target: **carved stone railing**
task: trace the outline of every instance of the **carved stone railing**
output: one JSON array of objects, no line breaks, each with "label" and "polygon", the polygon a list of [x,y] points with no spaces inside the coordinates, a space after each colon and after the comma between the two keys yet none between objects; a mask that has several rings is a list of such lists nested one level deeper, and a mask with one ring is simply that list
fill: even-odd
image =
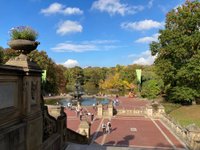
[{"label": "carved stone railing", "polygon": [[59,105],[46,105],[48,108],[48,112],[52,117],[57,118],[60,114],[60,110],[61,106]]},{"label": "carved stone railing", "polygon": [[[88,140],[87,136],[85,136],[72,130],[67,128],[66,123],[66,115],[64,111],[64,107],[57,106],[53,105],[46,105],[48,106],[44,106],[48,111],[48,115],[49,117],[56,121],[57,128],[56,132],[60,134],[61,136],[61,142],[63,142],[63,144],[61,143],[62,146],[64,143],[65,142],[70,142],[80,144],[88,144],[89,141]],[[85,118],[87,117],[82,117]]]},{"label": "carved stone railing", "polygon": [[147,113],[146,112],[145,108],[134,108],[132,109],[118,109],[117,111],[117,115],[128,116],[143,116]]},{"label": "carved stone railing", "polygon": [[180,139],[184,141],[184,142],[190,149],[195,150],[199,150],[200,148],[200,128],[196,127],[198,126],[193,125],[189,125],[189,126],[185,128],[180,125],[174,120],[170,117],[165,114],[162,114],[160,117],[160,118],[165,125],[167,125],[167,127],[171,129],[171,131],[177,135]]},{"label": "carved stone railing", "polygon": [[110,102],[107,107],[107,109],[102,108],[105,107],[101,104],[97,105],[97,117],[100,118],[104,117],[105,119],[105,117],[108,118],[112,117],[114,114],[114,110],[112,102]]},{"label": "carved stone railing", "polygon": [[41,106],[43,114],[43,140],[42,149],[47,150],[51,149],[54,150],[58,150],[63,149],[66,145],[65,143],[67,142],[66,125],[66,115],[64,111],[64,107],[60,107],[59,112],[60,110],[59,115],[56,119],[50,115],[48,111],[48,107],[44,105],[44,100],[42,96],[41,99]]},{"label": "carved stone railing", "polygon": [[41,97],[41,106],[43,118],[43,141],[47,140],[49,137],[55,133],[57,133],[57,126],[56,119],[50,115],[48,111],[48,107],[44,105],[44,100],[42,95]]},{"label": "carved stone railing", "polygon": [[41,149],[44,150],[60,150],[61,149],[60,144],[61,146],[61,138],[60,134],[56,133],[52,134],[47,140],[43,141],[43,143]]},{"label": "carved stone railing", "polygon": [[76,132],[68,128],[67,129],[67,133],[66,131],[67,135],[67,141],[70,142],[80,144],[89,144],[89,141],[87,137]]}]

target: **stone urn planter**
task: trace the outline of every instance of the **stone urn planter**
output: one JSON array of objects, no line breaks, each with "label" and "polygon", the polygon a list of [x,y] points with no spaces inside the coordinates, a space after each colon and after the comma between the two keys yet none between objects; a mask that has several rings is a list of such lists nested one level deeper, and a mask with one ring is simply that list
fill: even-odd
[{"label": "stone urn planter", "polygon": [[8,44],[12,49],[20,51],[24,54],[28,54],[32,51],[35,50],[40,43],[41,42],[26,40],[22,39],[18,39],[16,40],[12,40],[8,42]]}]

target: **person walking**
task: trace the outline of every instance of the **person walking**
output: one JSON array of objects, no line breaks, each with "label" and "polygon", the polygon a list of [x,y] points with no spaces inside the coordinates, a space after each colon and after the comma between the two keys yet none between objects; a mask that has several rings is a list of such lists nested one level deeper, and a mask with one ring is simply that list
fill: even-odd
[{"label": "person walking", "polygon": [[94,102],[93,104],[93,108],[95,111],[96,107],[96,104]]},{"label": "person walking", "polygon": [[94,114],[92,112],[91,116],[91,120],[92,122],[94,118]]},{"label": "person walking", "polygon": [[81,122],[82,120],[82,116],[83,114],[81,110],[80,112],[80,116],[79,114],[80,120]]},{"label": "person walking", "polygon": [[102,123],[102,129],[104,135],[106,132],[106,124],[104,123]]},{"label": "person walking", "polygon": [[77,118],[80,114],[80,110],[77,106],[76,108]]},{"label": "person walking", "polygon": [[112,122],[108,121],[106,127],[106,132],[109,133],[111,132],[111,123]]}]

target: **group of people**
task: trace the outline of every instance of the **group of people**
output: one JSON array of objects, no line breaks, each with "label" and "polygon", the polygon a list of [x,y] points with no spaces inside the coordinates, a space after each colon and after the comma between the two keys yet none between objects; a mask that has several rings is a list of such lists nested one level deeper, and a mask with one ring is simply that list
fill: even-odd
[{"label": "group of people", "polygon": [[102,130],[104,134],[106,133],[110,133],[111,131],[111,122],[109,121],[105,124],[106,123],[102,123]]},{"label": "group of people", "polygon": [[128,95],[129,99],[130,98],[136,97],[135,96],[133,91],[130,91]]},{"label": "group of people", "polygon": [[94,114],[89,112],[85,112],[87,113],[83,112],[83,109],[78,107],[76,107],[76,113],[77,117],[79,117],[81,121],[84,114],[85,115],[86,115],[91,117],[91,121],[93,121],[94,117]]}]

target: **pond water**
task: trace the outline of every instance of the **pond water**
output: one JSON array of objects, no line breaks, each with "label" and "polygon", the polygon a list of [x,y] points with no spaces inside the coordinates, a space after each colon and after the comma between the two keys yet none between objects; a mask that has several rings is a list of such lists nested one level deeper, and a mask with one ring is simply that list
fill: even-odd
[{"label": "pond water", "polygon": [[[81,105],[84,106],[92,106],[94,104],[100,103],[104,105],[109,103],[109,100],[106,98],[95,98],[89,97],[85,97],[83,98],[80,100],[79,100]],[[62,99],[46,101],[46,104],[48,104],[48,101],[52,104],[56,104],[58,103],[64,106],[68,106],[68,103],[72,103],[73,102],[69,99],[65,98],[66,99]]]}]

